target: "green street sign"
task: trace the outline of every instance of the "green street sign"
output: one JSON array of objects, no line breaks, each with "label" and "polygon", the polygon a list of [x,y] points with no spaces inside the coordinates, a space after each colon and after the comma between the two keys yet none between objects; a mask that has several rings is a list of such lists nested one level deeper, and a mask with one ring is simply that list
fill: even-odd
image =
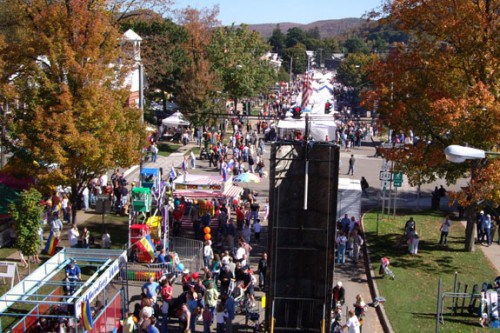
[{"label": "green street sign", "polygon": [[403,173],[401,172],[396,172],[394,173],[393,174],[393,183],[394,187],[400,187],[402,186],[403,178]]}]

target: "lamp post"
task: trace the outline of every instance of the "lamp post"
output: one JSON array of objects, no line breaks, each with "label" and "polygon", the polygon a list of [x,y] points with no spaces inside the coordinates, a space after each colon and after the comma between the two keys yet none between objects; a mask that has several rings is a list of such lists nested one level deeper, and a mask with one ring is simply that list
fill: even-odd
[{"label": "lamp post", "polygon": [[[500,153],[488,151],[484,151],[484,150],[456,145],[451,145],[445,148],[444,152],[447,160],[454,163],[462,163],[468,160],[472,160],[471,167],[471,183],[473,183],[477,174],[477,170],[480,166],[478,162],[486,158],[487,155],[500,155]],[[471,203],[467,208],[466,213],[467,219],[465,241],[465,250],[469,252],[474,252],[474,240],[475,210],[475,204]]]}]

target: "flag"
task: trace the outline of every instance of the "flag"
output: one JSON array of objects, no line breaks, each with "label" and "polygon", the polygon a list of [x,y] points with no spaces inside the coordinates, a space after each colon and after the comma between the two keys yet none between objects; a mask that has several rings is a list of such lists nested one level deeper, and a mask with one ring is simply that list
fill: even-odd
[{"label": "flag", "polygon": [[149,260],[152,261],[156,256],[155,249],[150,235],[147,235],[140,240],[136,243],[140,251],[144,253],[149,255]]},{"label": "flag", "polygon": [[302,90],[302,97],[301,108],[303,109],[307,108],[313,90],[312,87],[312,78],[309,74],[305,74]]},{"label": "flag", "polygon": [[227,172],[226,168],[222,168],[222,177],[223,181],[226,181],[227,179]]},{"label": "flag", "polygon": [[51,256],[53,256],[55,253],[57,245],[59,240],[52,231],[51,231],[47,240],[46,246],[45,247],[44,252]]},{"label": "flag", "polygon": [[184,159],[182,163],[181,167],[184,173],[185,172],[186,172],[188,167],[186,159],[186,157],[184,157]]},{"label": "flag", "polygon": [[177,176],[176,173],[174,166],[172,164],[171,170],[169,175],[172,180],[174,180],[176,177]]},{"label": "flag", "polygon": [[228,163],[226,167],[227,171],[227,172],[231,172],[232,171],[235,164],[234,159],[231,159]]},{"label": "flag", "polygon": [[81,308],[82,308],[82,312],[81,316],[82,320],[82,324],[85,330],[90,331],[93,327],[94,323],[93,325],[92,313],[90,304],[89,300],[85,301],[84,301]]}]

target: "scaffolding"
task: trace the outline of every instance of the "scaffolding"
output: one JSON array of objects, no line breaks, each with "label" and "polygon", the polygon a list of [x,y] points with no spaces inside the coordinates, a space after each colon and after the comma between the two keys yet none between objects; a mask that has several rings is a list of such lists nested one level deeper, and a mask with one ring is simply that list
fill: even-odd
[{"label": "scaffolding", "polygon": [[[98,249],[69,249],[65,248],[53,256],[31,274],[16,285],[0,298],[0,316],[13,318],[13,323],[4,331],[9,332],[31,332],[38,326],[48,322],[55,325],[64,325],[73,332],[86,332],[81,322],[82,306],[86,303],[96,302],[102,306],[96,306],[93,315],[94,328],[87,332],[101,332],[105,325],[107,331],[113,331],[112,325],[116,327],[124,316],[128,297],[127,292],[128,281],[121,278],[120,271],[125,271],[127,267],[127,258],[126,251],[120,250]],[[74,258],[82,271],[82,281],[73,282],[71,292],[67,292],[68,283],[65,279],[65,270]]]}]

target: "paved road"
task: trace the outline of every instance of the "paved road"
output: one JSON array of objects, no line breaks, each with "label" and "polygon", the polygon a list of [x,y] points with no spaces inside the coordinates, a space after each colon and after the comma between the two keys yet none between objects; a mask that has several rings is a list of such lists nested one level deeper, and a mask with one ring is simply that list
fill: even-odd
[{"label": "paved road", "polygon": [[[380,203],[380,189],[379,172],[383,159],[374,157],[375,149],[367,145],[357,148],[352,148],[350,152],[341,151],[341,163],[339,177],[346,177],[360,179],[363,175],[368,181],[370,186],[368,198],[363,197],[362,201],[363,211],[368,207],[378,207]],[[351,307],[354,302],[355,294],[361,294],[367,301],[371,300],[363,259],[357,266],[349,262],[345,266],[335,266],[335,282],[342,281],[346,290],[346,305]],[[430,192],[437,186],[446,184],[440,181],[422,186],[422,198],[416,201],[417,193],[416,189],[409,186],[405,179],[398,198],[398,207],[411,208],[425,208],[430,207]],[[180,151],[167,157],[159,156],[156,163],[146,163],[143,167],[161,167],[167,172],[173,164],[177,166],[181,164],[183,157],[194,145],[190,144],[180,148]],[[364,325],[364,332],[383,332],[382,327],[373,308],[369,308]],[[490,260],[499,273],[500,271],[500,252],[496,243],[488,248],[479,246]],[[266,179],[258,184],[252,184],[248,186],[259,192],[258,198],[262,207],[269,192],[269,181]],[[267,250],[265,241],[258,245],[255,245],[250,262],[253,268],[257,267],[257,262],[262,252]],[[198,166],[197,170],[190,170],[191,173],[215,173],[214,168],[208,168],[206,161],[197,161]],[[349,157],[352,153],[356,159],[354,176],[346,176]],[[126,171],[128,181],[138,181],[139,167],[135,166]],[[91,215],[79,211],[77,220],[80,226],[84,226],[86,221]],[[243,324],[244,318],[239,316],[235,322],[240,325],[238,331],[245,331]],[[264,222],[262,239],[267,240],[267,227]],[[270,150],[268,145],[265,157],[268,158]],[[131,295],[134,295],[135,288],[131,288]],[[262,293],[258,290],[257,297],[261,297]],[[444,201],[441,208],[446,208]],[[135,297],[130,303],[135,303]],[[17,259],[17,253],[13,256]],[[179,290],[179,285],[175,288]],[[263,309],[261,313],[263,319]]]}]

